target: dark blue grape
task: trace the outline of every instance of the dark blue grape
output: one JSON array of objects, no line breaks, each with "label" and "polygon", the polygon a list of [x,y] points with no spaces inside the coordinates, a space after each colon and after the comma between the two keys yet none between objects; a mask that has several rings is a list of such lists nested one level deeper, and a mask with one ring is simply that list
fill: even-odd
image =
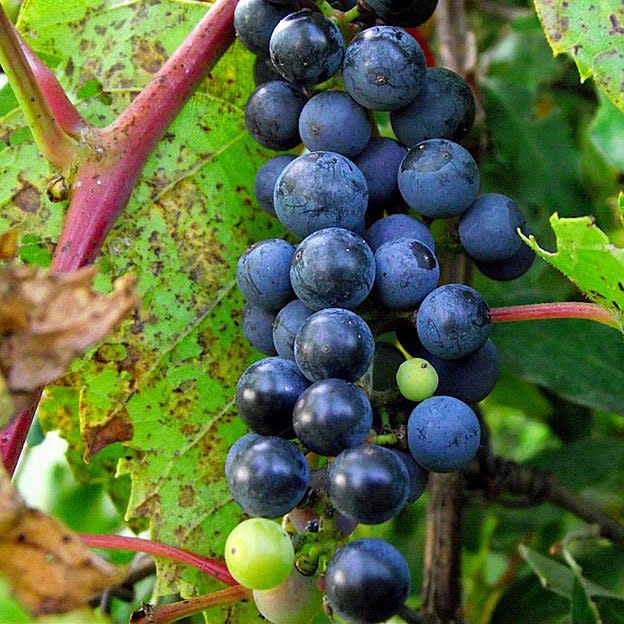
[{"label": "dark blue grape", "polygon": [[504,195],[495,193],[488,193],[478,197],[470,206],[462,216],[459,222],[458,228],[460,240],[467,254],[476,260],[487,262],[506,260],[515,254],[521,247],[522,241],[517,232],[524,222],[523,215],[515,202]]},{"label": "dark blue grape", "polygon": [[292,155],[280,155],[269,160],[262,165],[256,174],[254,184],[254,193],[259,206],[266,212],[272,216],[276,216],[273,200],[276,181],[285,167],[293,161],[296,157]]},{"label": "dark blue grape", "polygon": [[370,292],[375,280],[375,259],[369,247],[361,237],[349,230],[342,228],[326,228],[315,232],[304,239],[296,249],[290,272],[290,278],[293,289],[300,300],[309,308],[315,310],[332,307],[354,308],[364,301]]},{"label": "dark blue grape", "polygon": [[376,275],[374,287],[374,291],[376,299],[389,309],[402,310],[412,309],[422,301],[437,285],[440,274],[439,264],[433,252],[425,245],[417,241],[405,238],[401,238],[386,243],[380,246],[375,253]]},{"label": "dark blue grape", "polygon": [[362,152],[371,138],[372,127],[367,111],[353,100],[347,93],[339,91],[326,91],[316,95],[307,102],[302,111],[299,120],[299,132],[305,146],[311,151],[325,150],[339,153],[349,158],[353,158]]},{"label": "dark blue grape", "polygon": [[376,252],[380,246],[391,241],[403,238],[419,241],[429,248],[430,250],[435,251],[435,242],[429,228],[423,223],[414,218],[404,214],[394,214],[382,218],[374,222],[370,227],[366,234],[365,238],[372,251]]},{"label": "dark blue grape", "polygon": [[252,304],[270,310],[276,310],[284,306],[294,296],[290,283],[290,265],[294,256],[295,249],[291,244],[281,239],[268,239],[254,244],[240,257],[237,266],[236,278],[240,290],[247,301]]},{"label": "dark blue grape", "polygon": [[276,6],[263,0],[240,0],[236,6],[234,14],[234,25],[237,36],[245,47],[256,54],[268,56],[269,50],[269,42],[273,31],[277,24],[293,10],[293,3],[289,2],[287,6]]},{"label": "dark blue grape", "polygon": [[302,373],[311,381],[332,378],[338,378],[350,381],[356,381],[365,373],[372,361],[374,352],[374,339],[368,326],[363,319],[351,311],[339,308],[329,308],[313,314],[302,326],[295,339],[295,359]]},{"label": "dark blue grape", "polygon": [[433,354],[444,359],[456,359],[467,355],[475,351],[485,344],[491,332],[490,315],[489,307],[481,295],[475,290],[467,286],[458,284],[447,284],[436,289],[429,294],[422,303],[417,313],[417,327],[418,335],[424,347]]},{"label": "dark blue grape", "polygon": [[328,494],[333,505],[344,515],[362,524],[379,524],[396,516],[405,506],[409,492],[409,477],[407,469],[401,460],[388,449],[376,445],[365,444],[347,449],[340,453],[330,466],[328,478]]},{"label": "dark blue grape", "polygon": [[327,379],[313,383],[299,398],[293,411],[293,428],[298,438],[306,448],[320,455],[335,456],[345,449],[362,444],[366,438],[372,425],[372,409],[366,394],[359,388],[353,384],[340,379]]},{"label": "dark blue grape", "polygon": [[435,394],[455,397],[467,403],[474,404],[486,398],[494,388],[499,376],[499,360],[495,345],[490,339],[483,346],[473,353],[462,358],[451,360],[444,360],[426,352],[420,355],[429,361],[438,374],[439,383]]},{"label": "dark blue grape", "polygon": [[243,334],[255,349],[266,355],[276,355],[277,352],[273,342],[272,330],[276,315],[274,311],[267,310],[251,304],[246,304],[243,309],[242,316],[242,326]]},{"label": "dark blue grape", "polygon": [[362,539],[348,543],[338,550],[328,565],[325,580],[327,598],[332,609],[342,618],[364,624],[371,624],[387,620],[398,612],[407,598],[410,586],[410,577],[408,565],[398,550],[385,541],[374,539]]},{"label": "dark blue grape", "polygon": [[295,361],[294,348],[294,344],[296,335],[303,324],[315,311],[308,309],[300,300],[294,300],[288,304],[278,312],[273,325],[273,342],[278,354],[283,358]]},{"label": "dark blue grape", "polygon": [[406,504],[410,504],[416,501],[425,491],[428,479],[428,472],[417,463],[410,454],[404,451],[396,449],[389,449],[402,461],[407,470],[409,477],[409,492]]},{"label": "dark blue grape", "polygon": [[304,237],[319,229],[330,227],[342,227],[363,234],[365,214],[368,200],[368,192],[366,182],[361,172],[350,160],[339,154],[332,152],[319,151],[304,154],[288,165],[278,179],[275,187],[274,204],[277,216],[287,229],[297,236]]},{"label": "dark blue grape", "polygon": [[533,250],[527,244],[521,244],[520,249],[512,256],[505,260],[497,262],[486,262],[476,261],[475,265],[482,274],[491,279],[499,281],[508,281],[516,279],[525,274],[532,266],[536,256]]},{"label": "dark blue grape", "polygon": [[269,357],[252,364],[240,377],[236,390],[236,404],[240,418],[251,430],[263,435],[276,435],[292,437],[292,416],[294,407],[299,397],[310,384],[300,372],[295,362],[278,357]]},{"label": "dark blue grape", "polygon": [[425,56],[417,41],[404,30],[391,26],[374,26],[363,31],[356,36],[346,50],[343,66],[343,77],[345,86],[351,97],[367,109],[389,111],[404,107],[417,96],[422,86],[426,67]]},{"label": "dark blue grape", "polygon": [[298,119],[306,100],[304,93],[297,87],[285,81],[272,81],[259,86],[251,95],[245,107],[245,122],[247,130],[254,140],[265,147],[275,150],[284,150],[293,148],[301,142],[298,129]]},{"label": "dark blue grape", "polygon": [[411,455],[422,467],[435,472],[451,472],[465,467],[475,455],[480,443],[480,424],[473,410],[465,403],[453,397],[435,396],[420,403],[412,412],[408,421],[408,444]]},{"label": "dark blue grape", "polygon": [[458,144],[444,139],[431,139],[421,143],[410,149],[401,164],[398,176],[398,183],[401,194],[408,205],[420,214],[432,218],[445,218],[459,215],[467,209],[477,196],[480,180],[479,171],[476,163],[468,151]]},{"label": "dark blue grape", "polygon": [[258,436],[255,440],[249,440],[234,451],[236,445],[231,449],[226,462],[228,469],[227,480],[231,495],[247,515],[274,518],[288,513],[300,503],[308,488],[310,477],[309,467],[301,450],[283,438]]},{"label": "dark blue grape", "polygon": [[308,9],[303,9],[285,17],[276,26],[271,36],[269,46],[272,63],[286,80],[307,85],[314,85],[328,80],[339,68],[343,58],[344,46],[343,38],[337,26],[330,20],[318,13],[313,13]]},{"label": "dark blue grape", "polygon": [[471,89],[461,76],[445,68],[431,68],[426,71],[423,87],[417,97],[404,108],[392,112],[391,117],[392,128],[400,141],[410,148],[425,140],[435,138],[444,138],[458,142],[471,130],[474,122],[476,109]]},{"label": "dark blue grape", "polygon": [[399,166],[406,153],[407,149],[396,141],[385,137],[374,137],[369,142],[362,153],[354,161],[365,177],[369,192],[369,205],[376,208],[385,207],[400,200],[397,178]]},{"label": "dark blue grape", "polygon": [[224,472],[225,472],[226,480],[230,480],[232,473],[232,467],[235,463],[240,453],[241,453],[254,441],[261,437],[255,433],[248,433],[237,440],[230,448],[226,457],[225,467]]},{"label": "dark blue grape", "polygon": [[424,23],[431,18],[437,6],[438,0],[366,0],[366,3],[386,24],[411,28],[416,27]]}]

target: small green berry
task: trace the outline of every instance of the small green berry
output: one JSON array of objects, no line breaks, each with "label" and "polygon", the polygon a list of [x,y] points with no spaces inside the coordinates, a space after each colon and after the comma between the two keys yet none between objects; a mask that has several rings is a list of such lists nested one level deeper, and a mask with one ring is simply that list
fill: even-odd
[{"label": "small green berry", "polygon": [[434,395],[439,381],[437,372],[427,360],[420,358],[414,358],[404,362],[399,368],[396,377],[398,388],[402,395],[409,400],[414,401],[422,401]]}]

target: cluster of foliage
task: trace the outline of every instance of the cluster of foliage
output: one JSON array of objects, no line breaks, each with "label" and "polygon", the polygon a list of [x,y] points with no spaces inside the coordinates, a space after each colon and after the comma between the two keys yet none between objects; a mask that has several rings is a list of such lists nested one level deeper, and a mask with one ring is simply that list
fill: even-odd
[{"label": "cluster of foliage", "polygon": [[[252,142],[244,126],[243,107],[253,87],[253,56],[235,42],[181,110],[149,158],[126,207],[97,255],[96,291],[110,292],[117,277],[133,272],[141,305],[120,327],[74,364],[61,380],[47,387],[37,414],[43,431],[58,431],[69,443],[67,457],[77,484],[61,471],[49,478],[51,512],[80,532],[114,532],[126,526],[136,531],[149,529],[151,539],[222,559],[226,536],[244,516],[229,494],[222,470],[228,447],[245,432],[233,406],[234,387],[241,373],[258,357],[239,331],[242,301],[233,281],[237,258],[254,241],[284,235],[278,224],[254,206],[254,173],[271,154]],[[510,286],[474,274],[473,283],[493,307],[581,299],[579,291],[605,306],[621,326],[624,297],[623,200],[617,198],[624,173],[624,90],[621,85],[624,11],[616,0],[599,3],[581,0],[564,9],[550,0],[523,1],[471,3],[467,15],[478,53],[471,67],[487,127],[481,146],[482,191],[504,191],[521,205],[537,242],[529,241],[544,259]],[[501,381],[481,407],[494,452],[527,467],[544,469],[615,519],[624,519],[624,344],[616,330],[588,321],[568,319],[497,325],[493,334],[504,366]],[[596,537],[576,516],[551,505],[521,509],[541,503],[539,493],[522,499],[501,497],[497,491],[474,491],[464,508],[462,549],[465,619],[473,623],[539,622],[540,624],[624,621],[624,562],[620,546]],[[17,14],[17,28],[54,73],[84,118],[98,128],[113,122],[207,12],[209,4],[179,0],[65,0],[26,0]],[[19,258],[24,263],[48,268],[61,233],[67,204],[50,193],[51,169],[40,153],[10,86],[0,89],[0,231],[15,229],[20,233]],[[357,535],[384,538],[407,555],[412,579],[412,606],[419,606],[424,564],[425,502],[421,499],[392,521],[378,527],[361,527]],[[196,569],[159,557],[157,579],[144,581],[142,597],[194,596],[220,590],[224,585]],[[48,618],[46,622],[124,622],[134,607],[113,598],[108,614],[98,610]],[[241,602],[204,611],[205,623],[258,621],[254,604]],[[32,618],[0,586],[0,622],[30,623]],[[436,34],[427,26],[422,33],[436,50]],[[113,500],[115,511],[104,504],[104,496]]]}]

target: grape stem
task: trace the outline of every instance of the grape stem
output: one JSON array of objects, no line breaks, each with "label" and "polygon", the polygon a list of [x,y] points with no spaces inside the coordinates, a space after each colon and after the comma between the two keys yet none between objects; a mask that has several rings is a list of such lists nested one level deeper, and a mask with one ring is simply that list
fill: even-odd
[{"label": "grape stem", "polygon": [[28,60],[17,32],[0,2],[0,62],[31,129],[36,143],[43,154],[51,163],[64,171],[69,171],[76,154],[76,144],[64,131],[57,120]]},{"label": "grape stem", "polygon": [[492,322],[497,323],[554,319],[582,319],[594,321],[621,330],[621,325],[612,313],[597,304],[582,302],[554,302],[552,303],[531,304],[496,308],[491,309],[490,313]]},{"label": "grape stem", "polygon": [[[126,205],[149,155],[198,84],[216,63],[234,40],[233,15],[237,0],[217,0],[192,32],[128,107],[107,129],[89,128],[76,112],[51,73],[21,39],[0,5],[0,60],[23,108],[36,140],[44,156],[54,164],[74,172],[70,181],[70,203],[60,239],[55,251],[51,270],[58,272],[72,271],[93,262],[105,238]],[[34,405],[21,413],[0,435],[0,450],[5,468],[13,474],[36,409],[37,398]],[[79,136],[79,140],[70,139],[72,132]]]},{"label": "grape stem", "polygon": [[356,4],[355,6],[344,13],[342,17],[341,21],[346,24],[350,23],[360,18],[364,14],[361,9],[359,4]]},{"label": "grape stem", "polygon": [[154,556],[173,560],[196,568],[217,580],[233,587],[237,584],[223,563],[215,559],[204,557],[183,549],[153,541],[134,537],[114,535],[91,534],[81,533],[79,535],[82,542],[89,547],[147,553]]},{"label": "grape stem", "polygon": [[133,614],[130,620],[130,624],[168,624],[216,606],[224,606],[240,602],[251,598],[251,591],[238,585],[223,590],[177,602],[158,606],[145,605],[138,611]]}]

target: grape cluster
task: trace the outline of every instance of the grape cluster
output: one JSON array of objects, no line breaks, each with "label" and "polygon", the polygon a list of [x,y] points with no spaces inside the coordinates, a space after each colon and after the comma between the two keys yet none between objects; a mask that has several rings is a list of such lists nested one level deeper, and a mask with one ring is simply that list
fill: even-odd
[{"label": "grape cluster", "polygon": [[[406,561],[390,544],[374,539],[346,540],[358,524],[379,524],[393,518],[425,491],[428,471],[451,472],[466,466],[479,450],[480,422],[471,406],[489,395],[498,377],[498,357],[490,336],[489,307],[477,290],[463,284],[439,284],[440,268],[430,222],[450,218],[450,229],[479,270],[493,279],[510,280],[528,271],[534,258],[517,233],[529,231],[517,205],[503,194],[480,194],[479,166],[460,142],[474,125],[475,105],[470,88],[460,76],[444,68],[427,68],[421,45],[401,26],[416,26],[432,16],[436,0],[368,0],[367,16],[358,34],[344,17],[342,0],[334,19],[288,0],[241,0],[236,8],[235,25],[240,41],[256,55],[256,87],[245,109],[247,131],[261,146],[282,151],[304,144],[304,153],[277,155],[258,170],[254,188],[259,207],[279,220],[296,244],[278,238],[261,241],[248,248],[237,264],[237,283],[246,301],[242,331],[254,347],[267,356],[244,371],[235,390],[238,414],[250,430],[229,451],[224,472],[234,501],[251,517],[229,534],[225,559],[234,578],[253,590],[258,610],[274,624],[307,623],[321,607],[322,587],[328,608],[344,620],[374,624],[398,613],[408,595],[410,579]],[[366,318],[377,318],[396,318],[394,345],[376,342]],[[371,400],[375,391],[385,391],[396,386],[404,398],[395,415]],[[387,112],[395,138],[378,136],[373,111]],[[283,517],[282,527],[272,519]]]}]

